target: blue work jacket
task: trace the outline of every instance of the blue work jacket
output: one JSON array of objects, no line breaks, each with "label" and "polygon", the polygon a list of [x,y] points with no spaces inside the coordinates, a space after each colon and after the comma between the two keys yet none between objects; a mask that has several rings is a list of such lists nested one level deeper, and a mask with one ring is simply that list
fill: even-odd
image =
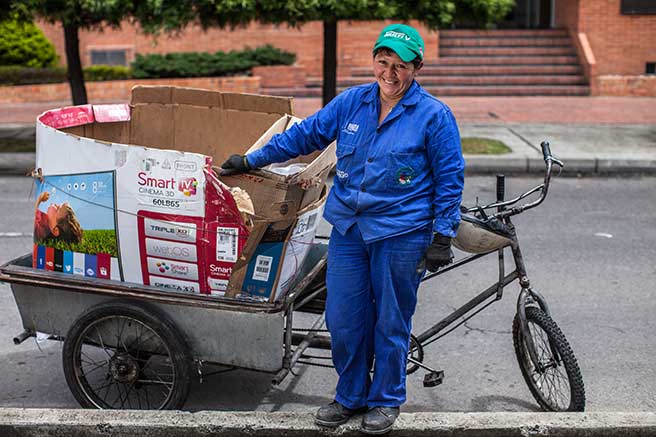
[{"label": "blue work jacket", "polygon": [[325,208],[324,216],[343,236],[352,225],[357,223],[364,240],[368,243],[414,230],[432,224],[434,231],[454,238],[460,218],[459,208],[464,182],[464,167],[459,134],[455,119],[449,108],[414,82],[400,101],[379,125],[380,100],[378,83],[374,83],[350,88],[340,94],[321,110],[282,133],[274,136],[268,144],[246,156],[250,165],[258,168],[276,162],[281,162],[327,147],[332,141],[337,140],[336,177]]}]

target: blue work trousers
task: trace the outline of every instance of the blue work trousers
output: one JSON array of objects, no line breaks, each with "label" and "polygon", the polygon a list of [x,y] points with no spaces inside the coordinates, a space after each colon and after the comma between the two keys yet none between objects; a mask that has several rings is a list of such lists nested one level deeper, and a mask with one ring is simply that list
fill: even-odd
[{"label": "blue work trousers", "polygon": [[[335,399],[347,408],[374,407],[378,406],[397,407],[406,401],[406,368],[411,329],[411,319],[416,309],[418,285],[424,272],[422,258],[432,238],[431,226],[366,244],[356,223],[343,236],[333,228],[329,245],[327,276],[326,322],[332,338],[332,360],[339,376]],[[375,358],[375,367],[372,379],[369,373]]]}]

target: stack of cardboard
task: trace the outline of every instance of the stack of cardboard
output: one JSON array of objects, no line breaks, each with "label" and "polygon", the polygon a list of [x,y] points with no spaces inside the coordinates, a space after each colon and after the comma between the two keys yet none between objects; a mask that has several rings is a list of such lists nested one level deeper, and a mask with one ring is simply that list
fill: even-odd
[{"label": "stack of cardboard", "polygon": [[[133,90],[130,105],[106,105],[66,108],[45,112],[37,122],[37,168],[41,168],[46,181],[41,188],[78,201],[78,215],[82,216],[86,207],[93,206],[93,224],[103,222],[115,240],[107,251],[113,267],[106,278],[154,285],[171,290],[230,296],[246,296],[259,300],[272,301],[283,296],[293,283],[313,238],[326,199],[325,182],[336,158],[333,145],[321,152],[294,160],[305,165],[301,172],[287,176],[264,170],[218,180],[211,163],[219,164],[233,153],[241,154],[264,145],[272,135],[283,131],[300,119],[293,118],[291,100],[286,98],[226,93],[186,88],[137,86]],[[240,187],[250,195],[255,211],[252,226],[246,226],[226,186]],[[82,241],[62,249],[91,256],[100,255]],[[94,235],[89,217],[80,217],[85,237]],[[82,273],[97,276],[98,265],[93,268],[82,267]],[[93,197],[79,191],[81,185],[93,187]],[[35,267],[39,266],[39,257],[35,241]],[[59,241],[56,246],[70,244]]]}]

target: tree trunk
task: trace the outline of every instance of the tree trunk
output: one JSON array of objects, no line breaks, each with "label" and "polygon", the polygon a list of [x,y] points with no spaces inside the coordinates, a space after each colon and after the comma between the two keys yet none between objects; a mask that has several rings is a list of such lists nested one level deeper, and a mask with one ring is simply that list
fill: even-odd
[{"label": "tree trunk", "polygon": [[68,68],[67,75],[71,91],[73,105],[82,105],[88,103],[80,57],[79,46],[78,26],[73,24],[64,24],[65,48]]},{"label": "tree trunk", "polygon": [[323,59],[323,96],[322,103],[325,107],[336,95],[337,58],[337,21],[323,21],[323,29],[324,33],[323,38],[324,42]]}]

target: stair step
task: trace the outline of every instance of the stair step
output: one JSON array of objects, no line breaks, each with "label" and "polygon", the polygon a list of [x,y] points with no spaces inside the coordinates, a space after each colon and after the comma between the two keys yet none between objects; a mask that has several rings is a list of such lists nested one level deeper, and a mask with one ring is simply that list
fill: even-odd
[{"label": "stair step", "polygon": [[439,44],[442,51],[444,48],[467,47],[533,47],[566,46],[571,45],[571,39],[567,36],[562,37],[553,37],[549,38],[543,37],[509,37],[471,38],[440,38]]},{"label": "stair step", "polygon": [[492,30],[472,29],[453,29],[451,30],[440,30],[439,34],[440,38],[475,38],[498,37],[516,37],[557,36],[569,36],[567,29],[496,29]]},{"label": "stair step", "polygon": [[[538,74],[545,75],[570,74],[581,74],[581,67],[578,65],[467,65],[463,66],[457,65],[425,65],[419,73],[420,77],[439,75],[528,75]],[[352,68],[352,77],[362,77],[373,78],[373,74],[371,68]],[[319,84],[321,80],[319,77]]]},{"label": "stair step", "polygon": [[[581,85],[573,85],[569,86],[443,86],[437,87],[433,86],[423,87],[430,93],[438,97],[443,96],[584,96],[590,94],[590,87]],[[338,91],[342,92],[344,88],[339,88]]]},{"label": "stair step", "polygon": [[469,47],[447,48],[440,48],[440,57],[456,56],[460,57],[465,56],[520,56],[524,55],[535,56],[548,56],[571,55],[577,54],[574,49],[570,44],[565,46],[547,47]]},{"label": "stair step", "polygon": [[485,65],[546,65],[555,64],[578,65],[578,59],[576,55],[543,56],[539,55],[522,55],[520,56],[461,56],[443,57],[439,58],[438,64],[429,64],[432,65]]},{"label": "stair step", "polygon": [[442,96],[446,95],[455,96],[559,96],[581,96],[590,94],[590,90],[588,86],[579,85],[565,86],[511,86],[464,86],[442,87],[426,87],[427,91],[436,96]]},{"label": "stair step", "polygon": [[[417,77],[417,81],[423,86],[480,85],[525,85],[529,86],[548,85],[581,85],[586,84],[585,78],[581,75],[497,75],[463,76],[455,75],[453,76],[421,76]],[[374,78],[356,77],[342,78],[338,81],[339,86],[353,86],[372,82]]]}]

